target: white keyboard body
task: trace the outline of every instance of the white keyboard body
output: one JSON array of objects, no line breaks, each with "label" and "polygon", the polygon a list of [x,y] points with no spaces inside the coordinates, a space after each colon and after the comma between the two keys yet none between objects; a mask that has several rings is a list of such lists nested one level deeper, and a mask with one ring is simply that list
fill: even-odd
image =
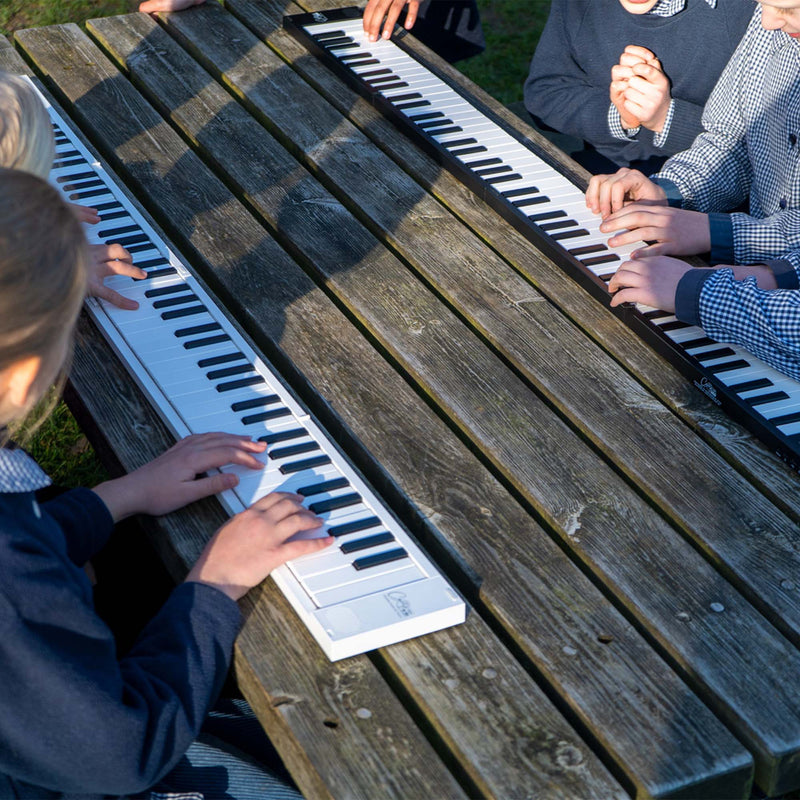
[{"label": "white keyboard body", "polygon": [[268,441],[263,472],[232,466],[221,469],[239,474],[239,485],[219,496],[228,513],[235,514],[272,490],[298,492],[306,496],[305,504],[326,521],[318,535],[335,534],[335,543],[323,551],[288,562],[270,574],[329,658],[334,661],[463,622],[466,612],[465,603],[269,366],[243,338],[181,260],[167,246],[44,96],[56,137],[56,159],[49,179],[69,201],[98,208],[103,221],[85,229],[90,243],[122,243],[149,276],[139,282],[119,275],[106,280],[109,286],[140,303],[137,311],[125,311],[92,297],[86,301],[91,315],[145,394],[177,437],[219,430]]},{"label": "white keyboard body", "polygon": [[[340,9],[284,18],[286,27],[315,53],[340,71],[354,86],[423,143],[439,161],[456,174],[525,233],[535,228],[547,235],[571,270],[576,262],[589,279],[594,278],[594,294],[608,296],[604,287],[618,267],[642,242],[614,249],[608,247],[609,235],[599,232],[600,219],[586,207],[584,192],[536,153],[531,144],[520,141],[392,40],[368,41],[358,9]],[[671,342],[668,346],[682,356],[679,364],[699,388],[728,410],[751,428],[796,467],[800,466],[800,383],[777,371],[741,347],[713,342],[701,328],[677,321],[676,316],[640,305],[636,310]]]}]

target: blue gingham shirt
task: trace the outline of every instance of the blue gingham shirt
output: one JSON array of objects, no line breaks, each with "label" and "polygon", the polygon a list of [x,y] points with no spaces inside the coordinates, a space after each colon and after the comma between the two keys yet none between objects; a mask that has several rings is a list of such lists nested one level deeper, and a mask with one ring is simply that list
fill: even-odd
[{"label": "blue gingham shirt", "polygon": [[[608,123],[610,132],[615,138],[630,140],[635,138],[642,128],[627,129],[623,126],[619,112],[616,106],[611,102],[608,113]],[[659,0],[646,14],[661,17],[671,17],[684,10],[687,0]],[[653,140],[656,147],[662,147],[667,140],[670,130],[675,111],[675,102],[671,99],[663,129],[654,135]],[[717,0],[704,0],[710,7],[716,8]]]},{"label": "blue gingham shirt", "polygon": [[12,445],[0,446],[0,493],[15,493],[32,492],[50,485],[51,480],[38,465],[23,449],[17,448]]},{"label": "blue gingham shirt", "polygon": [[[747,31],[706,104],[702,120],[704,130],[690,148],[670,158],[653,179],[665,189],[670,204],[710,214],[712,260],[715,264],[758,263],[800,248],[800,42],[779,30],[767,31],[761,27],[761,7],[757,6]],[[724,213],[743,204],[749,197],[749,213]]]},{"label": "blue gingham shirt", "polygon": [[[758,288],[755,277],[737,281],[730,267],[711,270],[690,270],[681,280],[676,297],[676,316],[686,322],[700,325],[708,335],[718,341],[740,345],[779,371],[800,381],[800,291],[783,289],[769,291]],[[788,254],[782,263],[797,269],[800,265],[800,252]]]}]

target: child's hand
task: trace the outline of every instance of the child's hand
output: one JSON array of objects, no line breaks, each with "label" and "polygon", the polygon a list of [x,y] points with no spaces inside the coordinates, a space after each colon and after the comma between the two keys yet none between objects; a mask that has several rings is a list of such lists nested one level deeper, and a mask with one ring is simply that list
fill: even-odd
[{"label": "child's hand", "polygon": [[618,64],[611,68],[610,98],[619,113],[623,127],[627,129],[634,129],[642,125],[642,121],[634,112],[633,108],[626,107],[626,94],[630,80],[634,75],[634,67],[638,65],[647,64],[649,58],[654,57],[652,52],[643,47],[633,46],[628,46],[622,53]]},{"label": "child's hand", "polygon": [[68,204],[79,222],[89,224],[97,224],[101,219],[96,209],[76,204]]},{"label": "child's hand", "polygon": [[610,175],[596,175],[591,178],[586,194],[586,205],[592,212],[605,218],[622,208],[625,204],[636,201],[656,205],[666,205],[666,195],[663,189],[637,170],[621,168],[618,172]]},{"label": "child's hand", "polygon": [[186,579],[212,585],[236,601],[261,581],[276,567],[291,559],[321,550],[331,544],[333,537],[288,539],[301,532],[314,530],[322,527],[322,520],[301,505],[302,496],[277,491],[259,499],[248,509],[238,514],[220,528],[207,545]]},{"label": "child's hand", "polygon": [[267,444],[232,434],[209,433],[186,437],[157,458],[126,476],[101,484],[93,489],[106,504],[115,522],[137,513],[161,515],[182,507],[194,501],[234,487],[239,481],[235,475],[227,473],[216,473],[206,477],[197,476],[230,463],[256,469],[263,469],[263,463],[255,455],[265,453]]},{"label": "child's hand", "polygon": [[138,11],[148,13],[153,13],[161,11],[179,11],[189,7],[202,4],[206,0],[146,0],[140,3]]},{"label": "child's hand", "polygon": [[623,107],[626,114],[638,119],[642,125],[652,131],[659,133],[663,130],[671,103],[670,82],[663,69],[659,60],[654,57],[647,61],[634,64],[631,69],[632,74],[624,91]]},{"label": "child's hand", "polygon": [[377,41],[381,32],[381,24],[385,18],[385,22],[381,35],[386,39],[390,38],[391,34],[403,8],[407,4],[408,8],[404,26],[407,30],[411,29],[416,21],[420,0],[368,0],[363,16],[363,29],[367,34],[370,41]]},{"label": "child's hand", "polygon": [[685,273],[692,268],[682,260],[665,257],[653,257],[631,260],[622,264],[609,282],[609,291],[615,294],[610,303],[612,307],[625,303],[638,303],[671,312],[675,312],[675,296],[678,283]]},{"label": "child's hand", "polygon": [[656,242],[632,252],[632,258],[662,255],[695,255],[709,251],[711,246],[709,215],[699,212],[668,207],[635,203],[626,206],[605,218],[599,227],[601,232],[623,231],[607,240],[611,248],[641,241]]},{"label": "child's hand", "polygon": [[109,245],[89,245],[88,282],[88,294],[102,298],[120,308],[128,310],[135,310],[140,305],[135,301],[124,296],[104,284],[104,278],[113,275],[123,275],[138,279],[146,278],[147,272],[133,265],[130,253],[117,243]]}]

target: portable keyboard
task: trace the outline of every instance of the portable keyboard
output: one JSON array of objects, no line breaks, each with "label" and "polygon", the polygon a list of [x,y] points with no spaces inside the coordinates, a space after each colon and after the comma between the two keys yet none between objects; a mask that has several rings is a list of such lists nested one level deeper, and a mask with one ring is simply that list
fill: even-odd
[{"label": "portable keyboard", "polygon": [[42,96],[50,115],[56,141],[56,157],[49,179],[67,201],[96,208],[103,221],[85,229],[90,243],[121,243],[148,276],[140,281],[116,275],[105,283],[141,305],[135,311],[122,310],[94,297],[86,301],[91,316],[173,433],[180,438],[192,433],[220,431],[246,435],[268,444],[262,472],[233,466],[221,470],[238,474],[239,485],[219,496],[228,513],[235,514],[272,490],[295,492],[307,498],[303,504],[325,521],[322,530],[309,535],[333,535],[336,542],[321,552],[295,559],[271,572],[272,577],[330,659],[337,660],[465,621],[466,604],[274,371],[250,345],[176,254],[172,252],[56,109]]},{"label": "portable keyboard", "polygon": [[[611,302],[607,284],[619,266],[642,242],[614,249],[607,245],[608,235],[599,231],[600,218],[586,207],[584,191],[562,173],[542,151],[481,104],[464,95],[405,46],[402,38],[369,42],[363,31],[361,10],[353,7],[287,16],[283,24],[290,33],[419,144],[443,166],[488,203],[549,258],[604,304]],[[673,314],[643,306],[615,309],[626,323],[689,378],[701,390],[796,469],[800,468],[800,383],[778,372],[743,348],[711,340],[701,328],[681,322]]]}]

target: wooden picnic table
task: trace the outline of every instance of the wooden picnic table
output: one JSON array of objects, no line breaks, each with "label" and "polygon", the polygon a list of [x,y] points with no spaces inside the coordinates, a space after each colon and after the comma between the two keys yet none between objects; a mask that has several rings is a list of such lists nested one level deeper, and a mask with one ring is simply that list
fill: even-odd
[{"label": "wooden picnic table", "polygon": [[[0,45],[0,68],[35,76],[245,332],[355,463],[469,602],[465,624],[330,664],[270,579],[242,601],[245,623],[235,651],[236,678],[304,794],[310,798],[747,798],[754,781],[769,795],[800,788],[800,554],[798,476],[689,383],[492,210],[438,165],[281,29],[282,15],[350,4],[333,0],[228,0],[157,18],[136,14],[24,31]],[[81,320],[69,396],[106,464],[130,470],[165,449],[171,437],[87,318]],[[225,515],[214,499],[144,524],[176,579],[180,579]],[[469,95],[547,149],[535,132],[425,48],[411,42],[423,58]],[[551,150],[565,173],[580,181],[587,176],[567,158]]]}]

